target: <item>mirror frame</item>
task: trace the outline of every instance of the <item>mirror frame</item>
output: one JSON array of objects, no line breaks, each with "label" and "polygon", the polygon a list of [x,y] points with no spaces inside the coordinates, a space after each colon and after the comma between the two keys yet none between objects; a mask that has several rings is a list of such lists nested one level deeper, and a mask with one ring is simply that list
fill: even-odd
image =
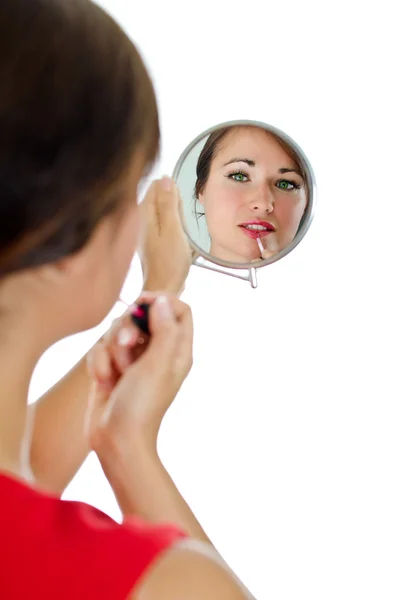
[{"label": "mirror frame", "polygon": [[309,160],[298,144],[284,132],[275,127],[260,121],[250,120],[234,120],[218,124],[209,128],[197,136],[184,150],[178,159],[173,171],[172,177],[176,184],[183,164],[189,154],[201,140],[215,131],[224,127],[243,126],[251,126],[258,127],[278,136],[293,148],[300,158],[308,184],[308,204],[297,234],[294,239],[289,245],[274,256],[268,259],[263,259],[254,266],[250,263],[235,263],[222,260],[211,255],[198,246],[191,237],[185,223],[185,218],[182,219],[184,231],[195,254],[193,264],[197,266],[245,280],[250,282],[253,288],[257,288],[257,270],[282,259],[295,249],[305,236],[311,225],[314,217],[317,200],[317,188],[314,173]]}]

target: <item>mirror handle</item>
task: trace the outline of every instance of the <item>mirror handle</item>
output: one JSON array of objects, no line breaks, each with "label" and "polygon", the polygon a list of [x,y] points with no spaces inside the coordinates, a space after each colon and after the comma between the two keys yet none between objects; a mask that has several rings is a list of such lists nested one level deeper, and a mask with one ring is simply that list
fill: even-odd
[{"label": "mirror handle", "polygon": [[221,273],[250,282],[252,288],[257,288],[258,284],[256,270],[255,266],[249,269],[229,269],[220,265],[218,265],[207,260],[201,256],[197,255],[193,261],[193,265],[210,270]]}]

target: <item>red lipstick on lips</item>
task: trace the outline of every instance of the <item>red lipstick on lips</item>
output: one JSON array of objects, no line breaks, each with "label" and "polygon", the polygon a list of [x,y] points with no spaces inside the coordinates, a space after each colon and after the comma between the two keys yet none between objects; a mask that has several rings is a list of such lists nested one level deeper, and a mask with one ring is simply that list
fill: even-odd
[{"label": "red lipstick on lips", "polygon": [[[274,232],[275,228],[271,223],[261,220],[252,220],[241,223],[239,226],[245,234],[249,237],[253,239],[261,238]],[[267,229],[251,229],[246,226],[254,225],[260,226]]]}]

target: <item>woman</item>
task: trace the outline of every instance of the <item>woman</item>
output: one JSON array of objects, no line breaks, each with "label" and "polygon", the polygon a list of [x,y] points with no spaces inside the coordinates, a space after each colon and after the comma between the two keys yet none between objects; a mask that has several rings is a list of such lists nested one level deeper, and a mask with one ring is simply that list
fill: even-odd
[{"label": "woman", "polygon": [[307,182],[297,154],[279,137],[262,128],[253,126],[232,126],[215,131],[210,135],[199,157],[197,165],[197,178],[194,193],[195,202],[202,205],[210,238],[210,254],[225,261],[243,263],[273,256],[291,243],[297,232],[307,204]]},{"label": "woman", "polygon": [[[152,85],[138,52],[113,20],[90,0],[3,0],[0,6],[0,217],[0,353],[2,372],[0,387],[0,598],[37,598],[154,599],[245,599],[250,597],[207,542],[206,536],[161,465],[156,452],[157,433],[163,416],[190,370],[192,349],[192,326],[189,308],[175,297],[162,294],[143,295],[151,305],[151,341],[143,353],[134,353],[137,337],[127,315],[92,352],[90,365],[93,383],[86,422],[87,448],[82,444],[81,407],[90,380],[80,366],[38,404],[33,440],[31,465],[26,463],[27,392],[32,373],[41,354],[56,341],[100,323],[117,299],[138,240],[137,184],[157,155],[159,139],[157,107]],[[85,504],[62,501],[58,493],[90,448],[96,452],[125,517],[122,526]],[[169,179],[154,183],[144,204],[143,216],[149,228],[159,217],[165,229],[178,220],[178,194]],[[79,425],[75,430],[78,439],[62,437],[56,443],[46,429],[59,433],[58,414]],[[157,240],[155,231],[146,236],[144,257],[148,258]],[[46,459],[52,446],[64,452],[57,466]],[[57,467],[63,476],[52,478]],[[40,433],[46,442],[36,443]],[[147,269],[145,277],[156,276]]]}]

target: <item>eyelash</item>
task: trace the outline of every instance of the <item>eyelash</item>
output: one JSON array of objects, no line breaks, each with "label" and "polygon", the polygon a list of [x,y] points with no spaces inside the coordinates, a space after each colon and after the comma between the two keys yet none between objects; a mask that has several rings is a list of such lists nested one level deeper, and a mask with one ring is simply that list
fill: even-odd
[{"label": "eyelash", "polygon": [[[289,183],[288,184],[293,186],[293,190],[283,190],[286,191],[290,191],[297,190],[301,189],[302,185],[295,182],[291,180],[285,179],[281,179],[276,182],[276,184],[283,182]],[[278,188],[281,189],[283,188]]]},{"label": "eyelash", "polygon": [[[280,182],[285,182],[293,186],[293,189],[287,190],[283,190],[285,191],[289,191],[298,190],[302,188],[302,185],[295,182],[291,180],[285,179],[281,179],[276,182],[276,185],[282,183]],[[247,181],[237,181],[237,180],[233,178],[237,175],[241,175],[249,179],[249,178],[248,174],[243,172],[244,171],[237,171],[227,175],[227,178],[234,181],[238,183],[247,183]],[[283,188],[278,188],[281,189]]]},{"label": "eyelash", "polygon": [[236,171],[238,172],[234,172],[228,175],[227,174],[227,178],[234,181],[238,183],[246,183],[246,181],[237,181],[237,180],[233,178],[238,175],[241,175],[249,179],[249,178],[248,174],[243,172],[244,171]]}]

